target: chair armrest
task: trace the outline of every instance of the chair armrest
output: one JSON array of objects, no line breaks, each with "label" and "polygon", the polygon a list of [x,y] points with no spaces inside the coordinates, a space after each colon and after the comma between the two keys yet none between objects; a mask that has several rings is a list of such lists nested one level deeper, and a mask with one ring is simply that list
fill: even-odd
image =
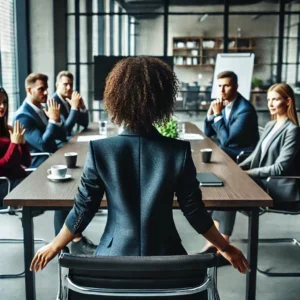
[{"label": "chair armrest", "polygon": [[240,154],[236,156],[236,163],[238,164],[242,162],[241,158],[242,159],[243,157],[243,160],[247,158],[252,152],[250,151],[242,151],[239,153]]},{"label": "chair armrest", "polygon": [[46,156],[50,157],[52,154],[53,153],[45,152],[38,152],[36,153],[30,153],[31,157],[40,156]]},{"label": "chair armrest", "polygon": [[272,175],[274,176],[269,176],[266,180],[266,190],[269,195],[269,184],[271,180],[282,179],[292,179],[290,180],[296,179],[300,180],[300,176],[276,176]]},{"label": "chair armrest", "polygon": [[36,170],[38,168],[25,168],[25,172],[31,173],[32,172]]},{"label": "chair armrest", "polygon": [[11,182],[9,178],[4,176],[1,176],[0,179],[0,181],[6,181],[8,185],[8,189],[7,194],[11,191]]}]

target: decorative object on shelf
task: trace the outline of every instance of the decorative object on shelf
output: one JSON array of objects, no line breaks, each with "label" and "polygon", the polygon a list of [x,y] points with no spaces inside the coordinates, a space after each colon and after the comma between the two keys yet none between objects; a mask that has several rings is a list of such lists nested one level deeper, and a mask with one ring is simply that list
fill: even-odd
[{"label": "decorative object on shelf", "polygon": [[183,42],[179,42],[175,43],[175,48],[185,48],[185,43]]},{"label": "decorative object on shelf", "polygon": [[204,40],[202,43],[203,48],[214,48],[215,46],[215,41],[211,40]]},{"label": "decorative object on shelf", "polygon": [[198,47],[198,46],[196,42],[197,41],[187,41],[186,46],[188,48],[194,48]]},{"label": "decorative object on shelf", "polygon": [[178,121],[174,119],[172,119],[164,125],[157,125],[155,126],[160,133],[164,136],[172,138],[177,138],[178,136]]}]

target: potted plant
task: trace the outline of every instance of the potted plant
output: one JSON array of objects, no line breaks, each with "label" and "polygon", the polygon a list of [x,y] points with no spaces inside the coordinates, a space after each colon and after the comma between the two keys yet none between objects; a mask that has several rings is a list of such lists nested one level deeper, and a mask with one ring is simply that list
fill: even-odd
[{"label": "potted plant", "polygon": [[262,87],[263,83],[263,82],[260,78],[256,77],[253,77],[252,82],[252,87],[254,90],[258,90]]},{"label": "potted plant", "polygon": [[170,119],[166,124],[158,125],[156,125],[157,130],[164,136],[172,138],[177,138],[178,136],[178,121],[174,119]]}]

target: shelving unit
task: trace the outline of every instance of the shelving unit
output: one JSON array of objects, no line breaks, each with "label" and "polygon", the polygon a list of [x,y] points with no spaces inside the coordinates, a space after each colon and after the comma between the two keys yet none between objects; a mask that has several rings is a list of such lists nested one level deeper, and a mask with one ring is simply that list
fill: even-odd
[{"label": "shelving unit", "polygon": [[[217,54],[223,52],[223,38],[219,37],[174,37],[173,40],[173,47],[174,65],[177,66],[193,67],[194,66],[213,67],[215,63],[215,59]],[[229,37],[228,49],[229,53],[249,52],[253,52],[255,48],[255,38],[251,37]]]}]

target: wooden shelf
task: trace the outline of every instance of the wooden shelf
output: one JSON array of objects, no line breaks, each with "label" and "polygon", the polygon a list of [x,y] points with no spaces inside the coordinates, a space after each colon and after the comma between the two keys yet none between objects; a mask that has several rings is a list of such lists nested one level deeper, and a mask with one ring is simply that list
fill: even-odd
[{"label": "wooden shelf", "polygon": [[[215,65],[207,60],[215,60],[216,54],[223,51],[223,37],[173,37],[173,46],[174,66],[196,66],[211,67]],[[255,37],[228,37],[229,44],[228,53],[235,53],[244,52],[246,51],[253,52],[255,48]],[[195,58],[199,59],[199,64],[187,64],[187,58]],[[198,51],[199,55],[194,55],[190,52],[194,50]],[[186,47],[188,42],[190,46],[197,46],[195,47]],[[177,47],[178,43],[181,43],[181,47]]]}]

